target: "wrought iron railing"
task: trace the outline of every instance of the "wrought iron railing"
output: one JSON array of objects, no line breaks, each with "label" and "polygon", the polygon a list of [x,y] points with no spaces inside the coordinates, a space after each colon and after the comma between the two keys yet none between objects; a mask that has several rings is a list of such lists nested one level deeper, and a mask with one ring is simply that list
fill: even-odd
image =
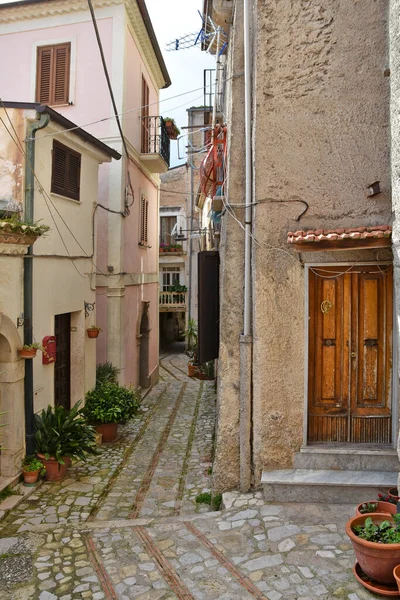
[{"label": "wrought iron railing", "polygon": [[159,302],[160,306],[166,307],[167,306],[172,308],[178,306],[186,306],[186,300],[187,292],[166,292],[162,291],[164,292],[160,292],[159,298]]},{"label": "wrought iron railing", "polygon": [[169,167],[170,159],[170,142],[165,125],[164,119],[160,116],[145,116],[141,118],[141,153],[146,154],[159,154]]}]

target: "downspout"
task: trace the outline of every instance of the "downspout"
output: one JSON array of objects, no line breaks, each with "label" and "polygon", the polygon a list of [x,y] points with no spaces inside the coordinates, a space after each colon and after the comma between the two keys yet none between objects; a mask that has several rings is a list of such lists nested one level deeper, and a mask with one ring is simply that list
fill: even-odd
[{"label": "downspout", "polygon": [[244,0],[243,6],[244,14],[244,84],[245,106],[245,238],[244,261],[244,320],[243,333],[240,337],[240,488],[242,492],[246,492],[251,488],[252,478],[252,445],[251,441],[252,429],[252,339],[251,307],[252,293],[251,268],[252,248],[251,238],[252,232],[252,151],[251,94],[251,68],[250,45],[250,0]]},{"label": "downspout", "polygon": [[[35,135],[37,131],[46,127],[50,120],[49,114],[41,114],[40,119],[29,125],[28,125],[26,138],[25,177],[25,220],[31,224],[34,220],[34,206],[35,176],[34,172],[35,166]],[[32,244],[28,249],[27,255],[24,258],[24,344],[32,344],[33,340],[33,260],[32,256],[33,252]],[[25,430],[26,452],[29,455],[34,453],[34,405],[33,382],[33,360],[25,360],[25,367],[24,389],[25,401]]]}]

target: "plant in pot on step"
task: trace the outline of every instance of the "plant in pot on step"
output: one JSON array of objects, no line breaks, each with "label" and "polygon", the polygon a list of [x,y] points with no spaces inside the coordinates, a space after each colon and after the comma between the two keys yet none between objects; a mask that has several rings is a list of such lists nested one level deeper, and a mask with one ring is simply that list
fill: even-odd
[{"label": "plant in pot on step", "polygon": [[22,473],[24,480],[24,484],[27,486],[32,486],[36,484],[40,476],[45,475],[46,471],[46,468],[43,464],[35,455],[31,456],[27,455],[24,460],[22,467]]},{"label": "plant in pot on step", "polygon": [[68,410],[61,406],[44,408],[40,413],[35,415],[35,436],[36,452],[38,457],[46,468],[45,480],[50,481],[59,481],[64,478],[68,467],[72,459],[81,460],[86,460],[88,454],[94,455],[98,453],[95,437],[95,430],[87,422],[80,409],[81,401]]},{"label": "plant in pot on step", "polygon": [[110,381],[106,381],[87,393],[85,406],[83,412],[89,422],[93,424],[96,430],[102,434],[102,442],[112,442],[117,438],[118,423],[124,423],[136,413],[139,407],[139,398],[135,390],[124,387]]},{"label": "plant in pot on step", "polygon": [[355,569],[356,575],[358,566],[366,576],[381,584],[390,585],[396,585],[393,570],[400,562],[400,514],[393,515],[377,513],[373,513],[353,517],[346,523],[346,532],[350,539],[356,555],[357,563]]},{"label": "plant in pot on step", "polygon": [[93,325],[87,329],[87,333],[89,338],[97,338],[100,332],[102,332],[102,329],[99,327],[95,325]]},{"label": "plant in pot on step", "polygon": [[374,513],[381,513],[396,514],[397,510],[396,504],[390,502],[378,500],[379,501],[372,501],[364,502],[358,505],[356,509],[356,514],[359,515]]}]

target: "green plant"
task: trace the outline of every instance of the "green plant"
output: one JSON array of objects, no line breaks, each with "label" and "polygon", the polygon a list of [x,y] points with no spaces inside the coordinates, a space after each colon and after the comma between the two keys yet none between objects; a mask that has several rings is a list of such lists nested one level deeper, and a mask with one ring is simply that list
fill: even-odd
[{"label": "green plant", "polygon": [[35,349],[40,350],[45,353],[46,352],[44,348],[41,344],[35,342],[35,343],[30,344],[26,344],[19,348],[21,350],[28,350]]},{"label": "green plant", "polygon": [[166,291],[171,292],[182,293],[187,292],[187,287],[184,285],[179,284],[181,283],[175,283],[172,285],[168,286],[168,290]]},{"label": "green plant", "polygon": [[16,492],[8,486],[7,487],[3,489],[0,493],[0,503],[4,500],[12,495],[16,495]]},{"label": "green plant", "polygon": [[197,347],[198,337],[198,329],[196,321],[192,318],[189,318],[188,323],[187,329],[185,331],[185,335],[187,342],[187,348],[189,352],[195,352]]},{"label": "green plant", "polygon": [[213,510],[218,511],[220,510],[222,503],[222,494],[218,493],[219,494],[212,495],[212,500],[211,505]]},{"label": "green plant", "polygon": [[173,124],[169,127],[173,127],[177,135],[178,135],[181,133],[179,128],[177,126],[174,119],[169,117],[164,117],[163,119],[166,124],[166,122],[170,122]]},{"label": "green plant", "polygon": [[117,383],[119,372],[120,374],[120,369],[112,364],[113,363],[106,361],[108,362],[102,363],[97,365],[96,370],[96,387],[106,382]]},{"label": "green plant", "polygon": [[87,328],[87,329],[91,331],[97,331],[102,332],[103,330],[99,327],[95,325],[93,325]]},{"label": "green plant", "polygon": [[387,495],[389,494],[384,494],[378,493],[378,501],[385,502],[389,502],[396,505],[397,504],[397,500],[392,496]]},{"label": "green plant", "polygon": [[0,230],[9,233],[18,233],[25,234],[37,237],[44,235],[50,228],[49,226],[40,224],[39,222],[35,222],[31,223],[26,221],[21,220],[17,214],[10,217],[2,218],[0,220]]},{"label": "green plant", "polygon": [[124,423],[136,413],[139,407],[139,397],[137,392],[131,388],[126,388],[109,381],[107,381],[86,394],[86,403],[83,412],[89,421],[99,424],[112,423]]},{"label": "green plant", "polygon": [[66,410],[63,406],[50,407],[42,410],[41,413],[35,415],[35,432],[36,452],[43,454],[47,460],[52,457],[61,464],[64,464],[64,458],[66,458],[86,460],[86,454],[98,454],[94,428],[89,426],[82,413],[80,408],[81,400],[70,410]]},{"label": "green plant", "polygon": [[215,377],[214,368],[214,361],[210,361],[200,365],[199,368],[202,374],[211,379]]},{"label": "green plant", "polygon": [[376,511],[378,504],[379,503],[363,503],[359,508],[359,512],[362,514],[371,513],[376,512]]},{"label": "green plant", "polygon": [[23,463],[22,470],[27,472],[31,472],[38,471],[40,475],[44,475],[46,471],[46,468],[38,458],[34,455],[32,456],[26,456]]},{"label": "green plant", "polygon": [[387,520],[375,525],[371,517],[367,518],[363,526],[354,526],[354,533],[359,537],[367,541],[386,544],[400,543],[400,514],[395,514],[392,521]]},{"label": "green plant", "polygon": [[211,505],[211,499],[212,501],[211,493],[209,492],[204,492],[199,494],[195,497],[196,503],[208,504]]}]

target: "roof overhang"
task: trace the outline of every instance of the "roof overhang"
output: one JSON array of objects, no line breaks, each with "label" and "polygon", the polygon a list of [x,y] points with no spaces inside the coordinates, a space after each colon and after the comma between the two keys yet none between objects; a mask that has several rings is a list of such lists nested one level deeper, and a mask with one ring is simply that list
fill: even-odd
[{"label": "roof overhang", "polygon": [[366,226],[350,228],[341,228],[325,230],[324,229],[310,230],[300,230],[293,232],[289,232],[287,241],[297,252],[311,252],[361,249],[391,247],[391,240],[392,228],[387,225],[379,225],[375,226]]},{"label": "roof overhang", "polygon": [[73,130],[71,132],[95,147],[103,153],[117,160],[121,159],[121,154],[78,126],[74,123],[56,111],[49,107],[49,106],[37,103],[5,101],[0,102],[0,110],[3,106],[5,108],[27,110],[33,110],[40,114],[48,114],[51,120],[57,123],[66,130]]}]

